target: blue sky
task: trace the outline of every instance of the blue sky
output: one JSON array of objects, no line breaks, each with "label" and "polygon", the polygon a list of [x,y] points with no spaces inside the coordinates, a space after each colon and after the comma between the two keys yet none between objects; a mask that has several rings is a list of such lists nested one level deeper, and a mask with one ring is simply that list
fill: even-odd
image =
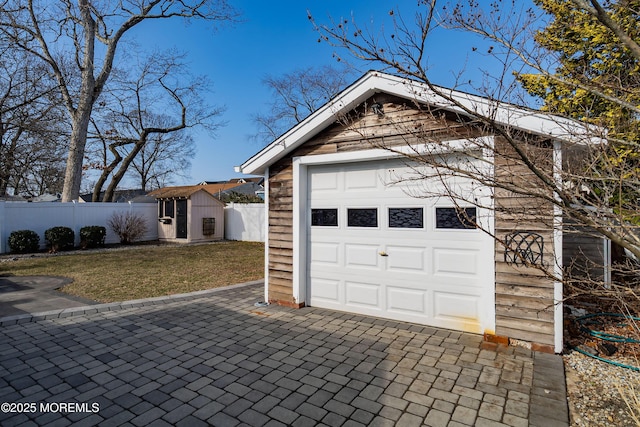
[{"label": "blue sky", "polygon": [[[213,83],[213,93],[208,103],[227,108],[221,119],[227,123],[213,138],[203,132],[194,134],[197,147],[196,156],[192,161],[191,178],[176,184],[189,184],[207,180],[221,180],[241,176],[234,172],[234,166],[239,165],[262,148],[261,144],[250,139],[250,135],[257,131],[251,117],[265,109],[271,93],[261,82],[266,75],[278,76],[302,68],[333,63],[332,53],[334,49],[326,43],[318,43],[318,37],[307,17],[308,9],[319,24],[328,23],[330,18],[349,18],[353,15],[358,24],[377,28],[387,23],[390,9],[399,10],[411,23],[417,1],[392,2],[379,0],[338,1],[334,0],[298,1],[292,0],[267,2],[246,0],[232,2],[242,14],[241,21],[233,25],[226,25],[213,32],[204,22],[185,25],[180,21],[144,23],[136,35],[137,41],[146,48],[177,48],[188,53],[188,61],[194,74],[206,74]],[[447,30],[435,32],[431,41],[429,62],[434,83],[446,86],[453,86],[455,73],[464,67],[472,74],[484,62],[482,57],[472,53],[471,47],[479,44],[468,34]],[[364,64],[359,68],[362,73],[374,67],[370,64]]]}]

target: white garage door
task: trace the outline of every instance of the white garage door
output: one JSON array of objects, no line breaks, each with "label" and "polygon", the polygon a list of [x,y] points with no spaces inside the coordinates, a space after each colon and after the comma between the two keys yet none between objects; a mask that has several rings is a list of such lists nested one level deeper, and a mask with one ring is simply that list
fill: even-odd
[{"label": "white garage door", "polygon": [[[461,206],[467,216],[487,224],[491,223],[491,211],[460,202],[456,204],[446,197],[424,197],[428,188],[439,193],[440,179],[408,181],[416,172],[402,163],[385,161],[313,166],[308,167],[308,236],[307,301],[309,305],[477,333],[492,332],[495,324],[494,297],[494,246],[492,238],[465,220],[465,215],[459,215]],[[487,189],[474,187],[467,179],[455,178],[448,181],[457,192],[473,199],[487,200]]]}]

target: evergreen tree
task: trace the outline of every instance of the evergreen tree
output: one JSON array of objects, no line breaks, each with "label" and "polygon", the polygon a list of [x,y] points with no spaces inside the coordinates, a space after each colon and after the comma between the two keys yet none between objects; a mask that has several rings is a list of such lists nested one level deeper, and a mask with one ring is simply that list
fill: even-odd
[{"label": "evergreen tree", "polygon": [[[640,113],[640,59],[611,29],[586,10],[577,6],[574,0],[536,0],[537,5],[550,15],[551,19],[544,29],[537,32],[534,41],[549,53],[550,69],[557,68],[547,74],[518,74],[518,79],[528,93],[542,99],[544,103],[542,110],[578,119],[608,129],[609,148],[600,159],[592,190],[601,193],[613,194],[612,201],[621,212],[628,211],[630,216],[635,216],[634,211],[639,197],[637,183],[640,170]],[[636,43],[640,38],[640,0],[619,0],[604,3],[602,7],[613,21]],[[612,174],[607,171],[614,168],[621,170],[620,174]],[[598,181],[597,177],[617,177],[617,180],[607,179]]]}]

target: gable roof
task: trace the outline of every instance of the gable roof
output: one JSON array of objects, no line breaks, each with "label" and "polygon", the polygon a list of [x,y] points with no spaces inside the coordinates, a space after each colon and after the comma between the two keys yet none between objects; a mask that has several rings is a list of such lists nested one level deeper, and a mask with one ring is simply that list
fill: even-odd
[{"label": "gable roof", "polygon": [[[118,203],[122,203],[134,200],[134,198],[147,195],[147,191],[140,189],[130,189],[126,190],[115,190],[113,200]],[[79,196],[79,202],[92,202],[93,193],[87,193]],[[99,195],[99,200],[103,199],[105,191],[101,191]]]},{"label": "gable roof", "polygon": [[[437,88],[439,93],[434,92],[424,83],[376,71],[369,71],[326,104],[240,165],[235,168],[237,172],[248,174],[263,174],[265,168],[282,158],[335,122],[338,115],[352,110],[372,96],[379,93],[385,93],[465,115],[470,115],[451,100],[480,115],[492,116],[498,125],[508,125],[526,132],[563,141],[584,142],[594,142],[593,132],[583,123],[533,110],[446,88]],[[445,99],[440,93],[451,99]]]},{"label": "gable roof", "polygon": [[200,185],[182,186],[166,187],[155,190],[147,194],[158,199],[179,198],[187,198],[189,197],[198,191],[204,191],[215,198],[231,189],[243,185],[240,183],[232,183],[227,182],[221,183]]},{"label": "gable roof", "polygon": [[260,184],[264,181],[264,177],[248,177],[244,178],[233,178],[228,181],[231,183],[253,183]]},{"label": "gable roof", "polygon": [[11,202],[26,202],[29,201],[25,198],[21,196],[17,195],[9,195],[7,194],[3,196],[0,196],[0,201]]}]

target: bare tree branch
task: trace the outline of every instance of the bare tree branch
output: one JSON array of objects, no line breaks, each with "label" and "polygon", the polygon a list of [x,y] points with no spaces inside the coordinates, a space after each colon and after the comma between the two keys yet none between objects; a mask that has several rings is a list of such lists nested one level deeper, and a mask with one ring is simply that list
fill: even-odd
[{"label": "bare tree branch", "polygon": [[[62,201],[69,201],[78,198],[82,175],[82,168],[90,119],[96,102],[102,93],[111,75],[119,46],[125,35],[142,22],[181,18],[188,20],[204,20],[215,24],[235,20],[237,13],[223,0],[172,1],[168,0],[130,0],[97,2],[81,0],[75,5],[69,0],[52,4],[35,0],[6,0],[0,6],[0,36],[10,40],[13,46],[45,61],[58,82],[58,87],[72,122],[72,130],[68,149],[67,164]],[[73,52],[64,54],[64,58],[71,64],[70,58],[74,57],[77,85],[69,85],[76,79],[71,78],[61,59],[57,57],[51,49],[55,46],[64,46],[65,42],[73,46]]]},{"label": "bare tree branch", "polygon": [[[414,108],[439,125],[439,133],[424,130],[414,123],[393,122],[396,105],[390,102],[391,112],[378,119],[395,131],[390,138],[373,136],[367,133],[368,114],[360,109],[342,118],[351,131],[362,132],[362,140],[405,157],[410,164],[417,165],[413,180],[436,179],[442,184],[436,190],[422,189],[424,197],[438,197],[431,190],[450,199],[471,203],[466,195],[457,193],[448,183],[451,176],[463,177],[492,189],[494,197],[536,201],[511,210],[497,204],[489,208],[517,221],[517,217],[555,227],[559,211],[564,220],[576,225],[575,231],[567,228],[567,233],[585,233],[609,241],[628,255],[640,260],[640,198],[639,166],[634,151],[638,141],[619,132],[609,139],[604,128],[587,124],[552,115],[544,116],[567,131],[562,146],[563,165],[559,167],[554,139],[548,136],[527,134],[514,126],[518,117],[504,117],[504,110],[511,110],[509,101],[523,97],[522,90],[511,77],[510,73],[538,72],[549,82],[561,85],[569,93],[587,93],[593,105],[603,100],[627,110],[632,125],[640,112],[640,106],[635,101],[637,87],[626,87],[621,77],[613,75],[601,82],[583,76],[565,75],[549,71],[555,66],[553,53],[537,44],[532,29],[540,28],[539,15],[532,10],[514,10],[518,2],[495,2],[485,8],[476,2],[458,3],[452,10],[440,15],[435,12],[436,2],[432,1],[421,5],[426,9],[416,14],[411,26],[393,10],[393,34],[380,30],[360,28],[354,19],[318,24],[309,16],[321,39],[336,48],[335,58],[342,63],[344,55],[374,64],[381,69],[408,79],[406,84],[414,94]],[[498,62],[500,71],[482,82],[475,82],[483,97],[479,98],[435,85],[429,76],[427,42],[436,27],[467,31],[489,41],[491,45],[484,55]],[[638,62],[636,35],[618,22],[608,7],[593,0],[575,0],[569,7],[580,8],[606,34],[614,34],[620,41],[613,49],[626,50]],[[633,286],[640,284],[640,266],[630,266],[634,278],[618,284],[629,296]],[[445,135],[450,139],[453,134],[466,141],[466,148],[451,150]],[[554,265],[540,266],[541,273],[560,281]],[[471,163],[460,163],[457,150]],[[499,244],[507,245],[502,236],[493,235]],[[621,155],[612,151],[611,146],[620,147]],[[637,69],[637,63],[630,62],[629,68]],[[485,168],[488,159],[495,163]],[[617,264],[618,273],[626,270]],[[508,175],[511,170],[518,171],[516,175]],[[604,286],[602,276],[597,286]],[[492,134],[491,140],[481,138]]]},{"label": "bare tree branch", "polygon": [[183,61],[183,54],[174,51],[166,53],[154,53],[138,68],[127,72],[121,71],[112,81],[112,87],[107,93],[105,105],[99,108],[99,122],[93,125],[98,132],[94,139],[101,142],[102,149],[98,151],[101,159],[93,163],[100,165],[101,175],[95,185],[93,192],[93,200],[98,201],[103,185],[110,179],[102,201],[111,201],[119,184],[135,165],[140,155],[146,155],[147,146],[151,140],[153,146],[174,145],[185,148],[185,155],[175,155],[175,162],[184,161],[186,154],[194,152],[182,142],[191,140],[184,130],[197,127],[213,131],[222,124],[216,121],[222,109],[204,104],[200,95],[209,88],[206,79],[190,76]]}]

